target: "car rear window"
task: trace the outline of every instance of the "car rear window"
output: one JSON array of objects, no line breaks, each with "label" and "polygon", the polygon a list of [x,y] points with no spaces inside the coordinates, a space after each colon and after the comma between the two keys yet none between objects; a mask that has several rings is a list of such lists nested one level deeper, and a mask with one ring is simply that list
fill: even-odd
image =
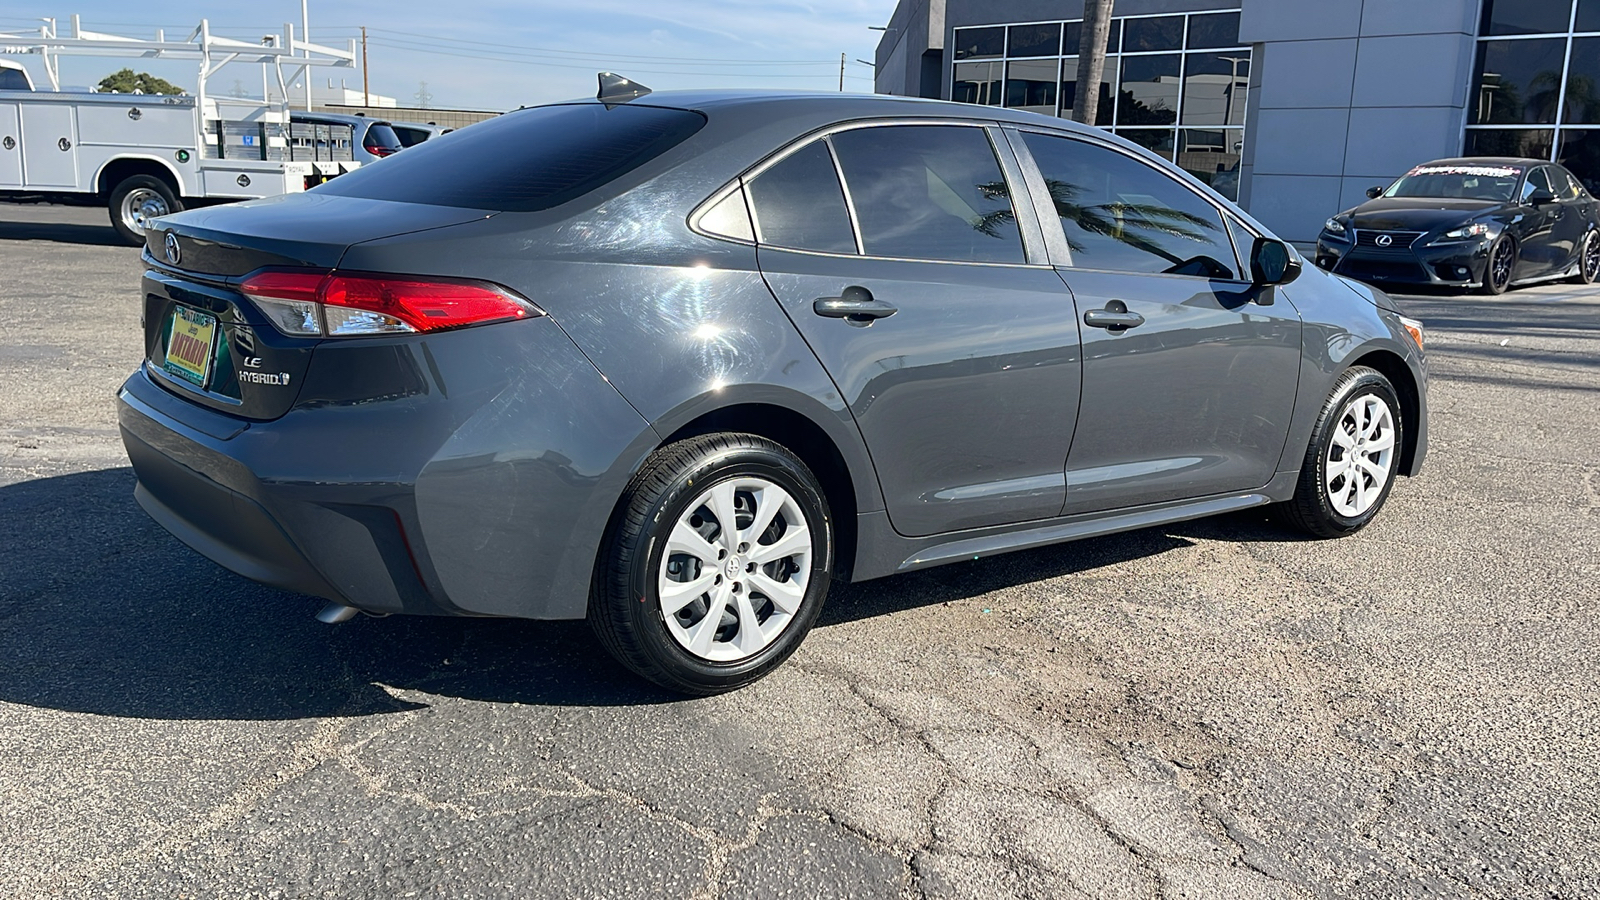
[{"label": "car rear window", "polygon": [[448,141],[427,141],[385,161],[335,178],[314,190],[336,195],[498,211],[535,211],[552,208],[591,191],[653,159],[695,134],[706,122],[701,114],[686,110],[593,103],[529,108],[491,119],[454,133]]},{"label": "car rear window", "polygon": [[370,150],[374,148],[381,148],[393,151],[401,150],[403,146],[394,130],[388,124],[378,123],[370,126],[363,140],[363,145]]}]

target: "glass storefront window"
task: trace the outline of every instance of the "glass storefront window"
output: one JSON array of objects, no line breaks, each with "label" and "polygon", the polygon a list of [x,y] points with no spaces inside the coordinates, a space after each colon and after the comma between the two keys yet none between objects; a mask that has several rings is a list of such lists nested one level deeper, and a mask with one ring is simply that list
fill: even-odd
[{"label": "glass storefront window", "polygon": [[1118,99],[1117,125],[1124,126],[1170,125],[1176,123],[1177,118],[1181,57],[1178,53],[1165,55],[1123,57]]},{"label": "glass storefront window", "polygon": [[[1117,66],[1115,59],[1107,59],[1103,70],[1095,124],[1102,127],[1111,125],[1113,121],[1114,99],[1114,92],[1116,84]],[[1074,56],[1063,59],[1061,75],[1061,110],[1060,115],[1064,118],[1071,118],[1076,102],[1076,86],[1079,58]]]},{"label": "glass storefront window", "polygon": [[1203,49],[1236,47],[1240,45],[1238,33],[1240,13],[1235,12],[1209,15],[1194,15],[1189,18],[1187,50]]},{"label": "glass storefront window", "polygon": [[1486,156],[1525,157],[1541,159],[1550,159],[1554,132],[1548,129],[1469,129],[1466,133],[1464,156]]},{"label": "glass storefront window", "polygon": [[1120,136],[1150,150],[1156,154],[1170,161],[1174,155],[1175,136],[1172,129],[1139,129],[1118,129],[1116,133]]},{"label": "glass storefront window", "polygon": [[1240,162],[1242,158],[1243,130],[1231,129],[1182,129],[1178,131],[1177,164],[1230,200],[1237,200]]},{"label": "glass storefront window", "polygon": [[1056,101],[1060,61],[1054,58],[1045,60],[1015,61],[1008,63],[1004,106],[1053,116],[1057,113]]},{"label": "glass storefront window", "polygon": [[1575,38],[1572,42],[1562,121],[1571,124],[1600,124],[1600,38]]},{"label": "glass storefront window", "polygon": [[[1082,34],[1082,21],[1074,21],[1065,23],[1063,27],[1062,54],[1075,56],[1079,54],[1081,48]],[[1114,19],[1108,30],[1107,53],[1118,53],[1118,43],[1121,30],[1121,20]]]},{"label": "glass storefront window", "polygon": [[1472,112],[1472,124],[1551,124],[1555,122],[1566,41],[1561,38],[1526,40],[1480,41],[1475,73],[1476,100]]},{"label": "glass storefront window", "polygon": [[1177,50],[1182,49],[1184,33],[1184,17],[1180,15],[1149,18],[1133,18],[1124,20],[1123,53]]},{"label": "glass storefront window", "polygon": [[1006,55],[1010,58],[1052,56],[1058,55],[1061,38],[1061,25],[1057,24],[1040,25],[1010,26],[1009,31],[1008,47]]},{"label": "glass storefront window", "polygon": [[1600,32],[1600,0],[1578,0],[1574,30],[1579,33],[1586,32]]},{"label": "glass storefront window", "polygon": [[1192,53],[1186,55],[1183,83],[1183,102],[1182,125],[1242,125],[1246,109],[1250,56],[1247,51],[1220,54]]},{"label": "glass storefront window", "polygon": [[1484,0],[1484,8],[1480,33],[1485,36],[1557,33],[1564,33],[1568,30],[1573,0]]},{"label": "glass storefront window", "polygon": [[982,105],[1000,105],[1004,63],[999,61],[990,62],[960,63],[955,65],[951,100]]},{"label": "glass storefront window", "polygon": [[1588,129],[1563,129],[1556,161],[1565,166],[1592,194],[1600,189],[1600,130]]},{"label": "glass storefront window", "polygon": [[953,56],[956,60],[1004,56],[1006,29],[1002,26],[960,29],[955,29],[955,47]]}]

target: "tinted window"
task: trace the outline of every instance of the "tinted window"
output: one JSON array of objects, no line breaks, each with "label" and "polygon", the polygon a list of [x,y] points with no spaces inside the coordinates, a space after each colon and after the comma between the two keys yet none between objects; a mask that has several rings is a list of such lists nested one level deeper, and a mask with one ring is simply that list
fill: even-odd
[{"label": "tinted window", "polygon": [[1048,115],[1055,115],[1059,59],[1029,60],[1008,63],[1008,75],[1006,85],[1005,106]]},{"label": "tinted window", "polygon": [[1178,50],[1182,48],[1184,33],[1184,18],[1180,16],[1125,19],[1122,51],[1128,53],[1145,51]]},{"label": "tinted window", "polygon": [[1061,26],[1057,24],[1039,25],[1013,26],[1009,28],[1009,47],[1007,55],[1011,57],[1042,56],[1053,56],[1058,54],[1061,38]]},{"label": "tinted window", "polygon": [[12,90],[25,91],[31,87],[24,72],[10,69],[0,69],[0,90]]},{"label": "tinted window", "polygon": [[369,150],[378,149],[396,151],[404,147],[395,131],[388,124],[378,123],[370,126],[363,140],[363,145]]},{"label": "tinted window", "polygon": [[814,141],[767,170],[750,182],[749,191],[757,222],[758,238],[762,243],[797,249],[828,252],[855,253],[857,249],[843,194],[831,156],[824,141]]},{"label": "tinted window", "polygon": [[1529,173],[1520,195],[1524,203],[1531,198],[1535,191],[1542,190],[1554,194],[1549,183],[1545,176],[1545,169],[1541,167],[1533,170]]},{"label": "tinted window", "polygon": [[1001,101],[1002,74],[1004,66],[1003,62],[958,63],[954,67],[952,90],[952,101],[985,105],[998,105]]},{"label": "tinted window", "polygon": [[1565,45],[1565,39],[1479,41],[1475,79],[1477,103],[1472,111],[1472,124],[1555,123]]},{"label": "tinted window", "polygon": [[[1062,55],[1079,55],[1081,51],[1082,33],[1082,21],[1066,22],[1063,30]],[[1118,53],[1118,43],[1121,32],[1122,19],[1112,19],[1107,32],[1107,53]]]},{"label": "tinted window", "polygon": [[1481,34],[1486,35],[1538,34],[1543,33],[1565,32],[1568,28],[1573,0],[1484,0]]},{"label": "tinted window", "polygon": [[465,130],[448,141],[423,143],[378,165],[364,166],[314,189],[328,194],[490,210],[533,211],[555,207],[600,187],[669,150],[698,131],[706,121],[700,114],[682,110],[623,105],[609,108],[597,103],[529,108],[490,119]]},{"label": "tinted window", "polygon": [[1212,15],[1194,15],[1189,18],[1189,31],[1187,49],[1235,47],[1240,46],[1238,34],[1240,14],[1236,12]]},{"label": "tinted window", "polygon": [[1178,54],[1163,55],[1123,57],[1117,120],[1118,125],[1169,125],[1177,122],[1180,58]]},{"label": "tinted window", "polygon": [[955,31],[955,46],[954,56],[957,60],[970,58],[997,57],[1004,55],[1006,32],[1004,27],[959,29]]},{"label": "tinted window", "polygon": [[1191,190],[1143,162],[1110,149],[1068,138],[1026,133],[1025,142],[1041,170],[1064,229],[1075,266],[1143,273],[1167,273],[1213,278],[1234,278],[1234,252],[1218,211]]},{"label": "tinted window", "polygon": [[1572,42],[1567,78],[1562,122],[1572,124],[1600,124],[1600,93],[1596,92],[1600,84],[1600,38],[1590,37],[1586,38],[1575,38]]},{"label": "tinted window", "polygon": [[832,139],[858,218],[867,255],[921,259],[1021,263],[1026,260],[1007,185],[985,132],[981,128],[933,126],[893,126],[857,129],[833,135]]}]

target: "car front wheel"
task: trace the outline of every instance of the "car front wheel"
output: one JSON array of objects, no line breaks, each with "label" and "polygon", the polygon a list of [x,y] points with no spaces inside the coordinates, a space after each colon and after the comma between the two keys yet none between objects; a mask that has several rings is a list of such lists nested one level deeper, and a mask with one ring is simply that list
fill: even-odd
[{"label": "car front wheel", "polygon": [[1572,279],[1577,284],[1590,284],[1600,280],[1600,232],[1590,231],[1585,234],[1581,247],[1578,263],[1578,270]]},{"label": "car front wheel", "polygon": [[766,675],[795,651],[815,621],[828,592],[833,555],[833,529],[823,489],[803,462],[784,447],[755,435],[724,433],[691,438],[661,448],[650,457],[627,489],[601,558],[590,603],[590,621],[605,647],[629,669],[667,688],[689,694],[713,694],[741,687]]},{"label": "car front wheel", "polygon": [[1486,294],[1497,295],[1504,293],[1512,282],[1517,255],[1517,247],[1515,241],[1507,235],[1502,234],[1489,246],[1482,282],[1481,291]]},{"label": "car front wheel", "polygon": [[1276,507],[1283,521],[1318,537],[1338,537],[1351,534],[1368,524],[1382,508],[1397,475],[1404,434],[1401,408],[1392,384],[1384,375],[1370,368],[1358,366],[1347,370],[1337,381],[1318,418],[1302,466],[1294,497]]}]

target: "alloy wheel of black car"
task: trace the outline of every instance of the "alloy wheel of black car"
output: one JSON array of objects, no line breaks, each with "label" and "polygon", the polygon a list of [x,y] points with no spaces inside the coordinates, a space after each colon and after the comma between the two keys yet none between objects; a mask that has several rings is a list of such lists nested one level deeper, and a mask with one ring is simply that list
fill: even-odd
[{"label": "alloy wheel of black car", "polygon": [[673,443],[655,452],[633,480],[622,501],[594,582],[589,618],[600,639],[617,660],[644,677],[677,692],[707,695],[735,689],[763,677],[797,649],[819,614],[829,588],[833,551],[832,523],[822,488],[804,463],[784,447],[752,434],[712,434]]},{"label": "alloy wheel of black car", "polygon": [[1588,231],[1585,236],[1582,245],[1577,273],[1572,280],[1580,284],[1590,284],[1600,279],[1600,234],[1594,231]]},{"label": "alloy wheel of black car", "polygon": [[1281,521],[1319,537],[1330,538],[1349,535],[1367,525],[1383,507],[1397,475],[1404,434],[1401,406],[1391,383],[1384,375],[1368,367],[1355,366],[1340,377],[1322,408],[1304,459],[1293,498],[1274,507]]},{"label": "alloy wheel of black car", "polygon": [[1510,286],[1514,272],[1517,250],[1515,242],[1508,236],[1502,235],[1490,246],[1481,290],[1486,294],[1495,295],[1504,293]]}]

